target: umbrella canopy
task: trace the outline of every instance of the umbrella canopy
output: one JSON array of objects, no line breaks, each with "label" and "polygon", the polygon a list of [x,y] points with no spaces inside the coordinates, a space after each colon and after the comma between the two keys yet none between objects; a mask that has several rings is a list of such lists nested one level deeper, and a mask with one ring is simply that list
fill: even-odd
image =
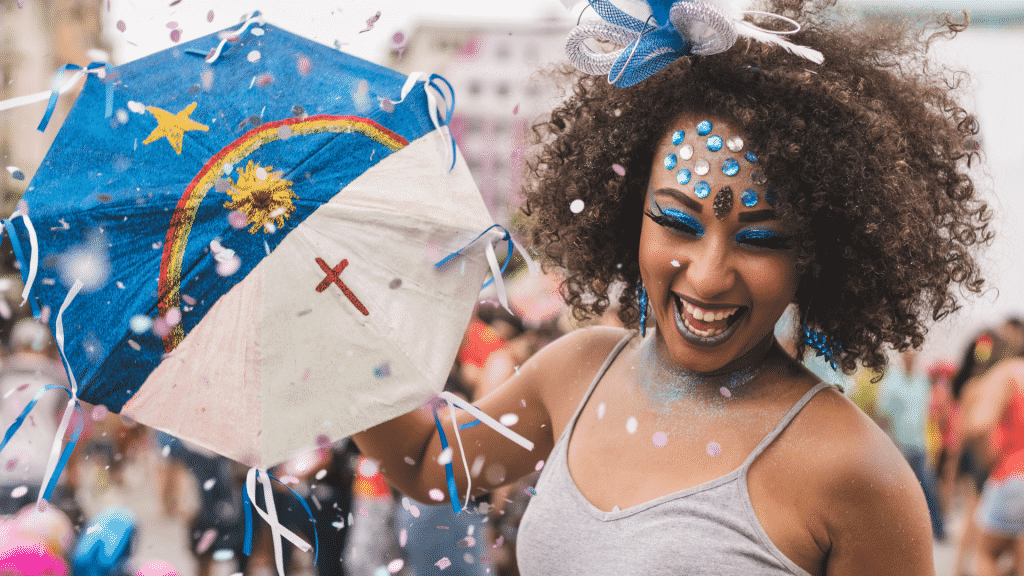
[{"label": "umbrella canopy", "polygon": [[433,264],[472,241],[493,223],[466,167],[450,141],[432,91],[438,82],[407,84],[405,76],[310,41],[256,19],[239,29],[205,37],[98,74],[92,73],[23,198],[25,218],[11,218],[8,228],[25,252],[21,265],[29,296],[58,333],[62,315],[65,362],[78,383],[79,397],[244,463],[263,468],[413,409],[442,388],[489,263],[482,250],[468,250],[438,269]]}]

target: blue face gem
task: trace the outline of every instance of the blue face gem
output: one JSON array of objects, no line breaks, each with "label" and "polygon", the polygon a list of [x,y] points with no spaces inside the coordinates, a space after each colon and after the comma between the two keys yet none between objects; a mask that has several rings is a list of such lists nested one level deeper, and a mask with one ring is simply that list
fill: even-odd
[{"label": "blue face gem", "polygon": [[758,196],[755,190],[750,189],[746,189],[741,195],[741,201],[743,205],[747,207],[751,207],[755,206],[758,202]]},{"label": "blue face gem", "polygon": [[705,120],[698,124],[696,129],[699,136],[707,136],[712,130],[712,122]]},{"label": "blue face gem", "polygon": [[715,135],[709,137],[706,143],[707,147],[710,151],[715,152],[719,151],[723,146],[723,139],[719,136]]},{"label": "blue face gem", "polygon": [[757,157],[752,151],[748,150],[745,154],[745,158],[748,162],[752,163],[756,163],[757,161]]},{"label": "blue face gem", "polygon": [[670,169],[670,170],[675,168],[677,164],[677,156],[673,153],[665,157],[664,161],[664,165],[666,169]]},{"label": "blue face gem", "polygon": [[678,172],[676,177],[677,181],[680,185],[684,185],[689,183],[691,179],[691,171],[686,168],[681,168]]},{"label": "blue face gem", "polygon": [[675,146],[679,146],[685,138],[685,132],[682,130],[678,130],[673,133],[672,138],[672,144]]},{"label": "blue face gem", "polygon": [[769,206],[775,206],[777,202],[778,198],[776,190],[773,188],[771,188],[766,192],[765,199]]},{"label": "blue face gem", "polygon": [[710,185],[705,181],[699,181],[695,186],[694,190],[695,196],[702,199],[707,197],[711,190]]},{"label": "blue face gem", "polygon": [[735,176],[739,171],[739,163],[735,159],[729,158],[723,162],[722,167],[722,172],[727,176]]}]

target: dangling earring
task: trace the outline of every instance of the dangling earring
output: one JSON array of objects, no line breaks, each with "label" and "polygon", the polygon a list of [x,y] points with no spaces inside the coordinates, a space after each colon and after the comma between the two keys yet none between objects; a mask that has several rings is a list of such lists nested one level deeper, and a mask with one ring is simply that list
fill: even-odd
[{"label": "dangling earring", "polygon": [[808,309],[805,313],[805,316],[801,326],[801,338],[803,342],[814,350],[817,356],[823,356],[833,369],[837,369],[837,364],[836,360],[841,352],[841,344],[837,338],[831,338],[821,331],[809,328],[807,324],[807,317],[810,305],[808,305]]},{"label": "dangling earring", "polygon": [[643,338],[645,336],[646,310],[648,302],[648,298],[645,287],[642,283],[638,294],[638,300],[640,315],[639,319],[640,329],[640,333]]}]

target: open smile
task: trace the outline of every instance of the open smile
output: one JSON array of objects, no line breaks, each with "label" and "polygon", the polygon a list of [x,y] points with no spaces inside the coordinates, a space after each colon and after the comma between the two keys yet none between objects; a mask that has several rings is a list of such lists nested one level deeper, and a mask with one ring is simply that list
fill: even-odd
[{"label": "open smile", "polygon": [[681,335],[690,343],[701,346],[716,346],[727,340],[735,331],[738,322],[747,312],[748,308],[744,306],[712,309],[705,309],[686,300],[674,293],[672,298],[675,315],[675,323]]}]

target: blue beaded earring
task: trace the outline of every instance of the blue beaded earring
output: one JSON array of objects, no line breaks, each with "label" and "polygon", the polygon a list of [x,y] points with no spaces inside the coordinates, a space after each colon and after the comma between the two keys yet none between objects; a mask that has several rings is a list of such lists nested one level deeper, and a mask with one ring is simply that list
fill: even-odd
[{"label": "blue beaded earring", "polygon": [[808,311],[805,311],[805,316],[801,326],[801,338],[803,342],[815,351],[817,356],[823,356],[833,369],[837,369],[837,364],[836,360],[841,352],[841,342],[836,338],[830,337],[821,331],[809,328],[807,324],[807,314],[810,310],[808,305]]},{"label": "blue beaded earring", "polygon": [[641,284],[638,294],[639,314],[640,333],[642,337],[645,336],[646,310],[648,302],[648,298],[645,287]]}]

